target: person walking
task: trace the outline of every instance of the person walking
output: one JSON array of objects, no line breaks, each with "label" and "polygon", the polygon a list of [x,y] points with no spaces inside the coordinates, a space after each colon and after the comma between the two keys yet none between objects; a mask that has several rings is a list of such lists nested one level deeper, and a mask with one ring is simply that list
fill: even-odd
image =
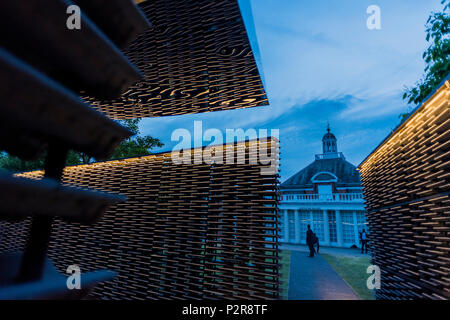
[{"label": "person walking", "polygon": [[313,237],[314,243],[315,246],[316,244],[316,249],[315,251],[318,255],[320,247],[319,244],[319,239],[315,233],[313,233],[314,239]]},{"label": "person walking", "polygon": [[361,239],[361,253],[363,254],[365,250],[366,255],[368,253],[367,248],[367,235],[365,229],[363,229],[360,235]]},{"label": "person walking", "polygon": [[314,246],[314,234],[312,230],[311,229],[310,225],[307,225],[306,240],[306,242],[308,246],[310,251],[310,255],[307,257],[314,257],[314,251],[315,253]]}]

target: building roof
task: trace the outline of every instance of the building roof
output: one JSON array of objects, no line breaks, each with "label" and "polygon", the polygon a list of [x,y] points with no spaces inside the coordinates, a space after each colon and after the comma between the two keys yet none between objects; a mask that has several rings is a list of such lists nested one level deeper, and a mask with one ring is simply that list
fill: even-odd
[{"label": "building roof", "polygon": [[361,184],[360,179],[360,175],[355,166],[344,159],[344,158],[340,157],[339,158],[315,160],[315,161],[297,173],[280,185],[281,189],[290,189],[311,188],[313,187],[312,178],[318,173],[325,172],[329,172],[335,175],[338,179],[337,186],[340,187],[344,186],[353,187],[359,187]]}]

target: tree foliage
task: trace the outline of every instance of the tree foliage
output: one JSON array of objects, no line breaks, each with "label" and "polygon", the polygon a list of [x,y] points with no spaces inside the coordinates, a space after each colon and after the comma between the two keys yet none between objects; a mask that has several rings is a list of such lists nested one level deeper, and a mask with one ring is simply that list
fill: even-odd
[{"label": "tree foliage", "polygon": [[[124,120],[118,121],[124,126],[134,133],[135,135],[125,140],[119,145],[109,159],[116,159],[149,155],[154,147],[162,147],[163,143],[159,139],[149,136],[142,136],[139,127],[140,119],[133,119],[131,120]],[[44,168],[45,159],[46,153],[42,154],[39,158],[33,161],[25,161],[5,153],[0,153],[0,169],[5,169],[16,172],[21,172],[35,170],[39,170]],[[87,164],[93,162],[93,158],[86,154],[72,150],[69,151],[66,164],[70,165]]]},{"label": "tree foliage", "polygon": [[450,7],[450,0],[441,0],[444,7],[442,12],[432,12],[427,21],[426,26],[426,40],[431,43],[423,54],[423,58],[426,64],[425,73],[421,79],[411,88],[405,88],[403,99],[408,101],[408,104],[413,104],[418,105],[433,91],[450,72],[450,40],[449,36],[450,24],[450,17],[449,13]]}]

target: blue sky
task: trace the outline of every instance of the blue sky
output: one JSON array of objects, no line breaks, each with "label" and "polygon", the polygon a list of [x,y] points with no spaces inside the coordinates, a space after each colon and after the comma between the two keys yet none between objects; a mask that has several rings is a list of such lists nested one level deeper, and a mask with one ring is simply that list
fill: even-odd
[{"label": "blue sky", "polygon": [[[169,150],[177,143],[170,141],[172,131],[178,128],[185,128],[193,132],[194,120],[203,120],[203,130],[216,127],[224,132],[226,128],[255,128],[280,129],[281,157],[281,181],[285,180],[314,160],[314,154],[321,153],[321,140],[329,120],[333,133],[338,137],[338,147],[350,162],[357,165],[384,139],[399,122],[398,115],[409,108],[401,98],[404,85],[411,86],[423,73],[424,65],[422,54],[427,46],[425,39],[425,23],[431,11],[439,11],[443,7],[438,0],[250,0],[263,70],[270,106],[265,107],[191,115],[146,119],[142,121],[142,132],[160,138],[166,145],[160,150]],[[382,29],[370,31],[366,26],[367,15],[366,10],[369,5],[378,5],[381,9]]]}]

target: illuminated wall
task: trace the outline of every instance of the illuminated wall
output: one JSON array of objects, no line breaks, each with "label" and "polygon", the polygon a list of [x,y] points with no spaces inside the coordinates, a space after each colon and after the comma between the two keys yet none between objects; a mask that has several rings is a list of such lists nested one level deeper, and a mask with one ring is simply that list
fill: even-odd
[{"label": "illuminated wall", "polygon": [[[116,270],[119,274],[114,280],[98,285],[92,293],[92,298],[109,299],[229,299],[233,298],[252,299],[272,299],[278,297],[279,266],[278,247],[278,141],[272,138],[267,144],[257,140],[228,146],[234,151],[235,164],[174,164],[170,153],[70,167],[64,170],[64,183],[107,191],[127,196],[128,200],[109,209],[100,221],[91,226],[87,226],[55,220],[48,254],[60,271],[64,273],[68,265],[78,264],[83,272],[100,269]],[[29,220],[22,223],[0,222],[0,252],[19,250],[23,247]],[[247,160],[262,152],[269,155],[275,165],[270,171],[268,164],[252,164]],[[186,151],[193,160],[204,149],[194,149]],[[40,178],[43,172],[32,172],[21,175],[33,178]],[[220,154],[216,148],[214,155]]]},{"label": "illuminated wall", "polygon": [[139,3],[153,27],[142,35],[124,51],[126,55],[143,73],[143,80],[132,86],[118,99],[111,101],[99,101],[93,98],[85,97],[94,107],[104,112],[111,118],[118,119],[144,117],[155,117],[216,111],[268,105],[268,101],[237,0],[152,0]]},{"label": "illuminated wall", "polygon": [[377,291],[377,299],[450,299],[450,293],[450,161],[450,82],[448,78],[441,86],[360,165],[365,198],[367,205],[370,230],[370,241],[373,254],[373,263],[382,268],[381,289]]}]

